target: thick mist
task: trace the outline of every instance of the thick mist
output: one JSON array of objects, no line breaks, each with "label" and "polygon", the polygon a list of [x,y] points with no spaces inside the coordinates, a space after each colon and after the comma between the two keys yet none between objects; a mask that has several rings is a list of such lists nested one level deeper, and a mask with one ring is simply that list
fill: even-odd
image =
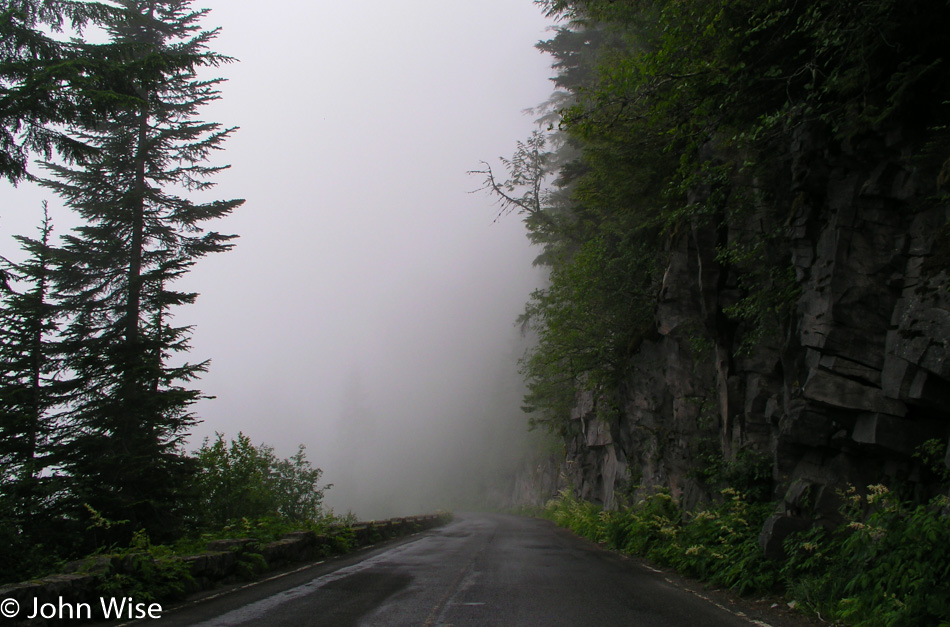
[{"label": "thick mist", "polygon": [[[479,505],[486,487],[512,468],[525,441],[526,418],[520,413],[521,387],[516,362],[525,348],[513,323],[542,276],[531,264],[534,255],[516,215],[493,222],[497,209],[488,195],[472,193],[482,182],[466,174],[483,160],[510,155],[516,141],[528,136],[535,124],[522,111],[548,98],[549,61],[532,47],[549,26],[531,0],[486,0],[477,4],[426,0],[307,3],[269,12],[225,0],[207,0],[194,6],[211,8],[204,27],[223,29],[210,48],[239,59],[208,74],[226,78],[221,99],[202,111],[202,119],[240,128],[211,164],[231,164],[205,198],[247,198],[244,208],[211,229],[240,236],[234,251],[200,261],[178,287],[201,293],[197,303],[175,311],[175,323],[194,325],[190,362],[211,359],[210,370],[197,385],[209,397],[193,407],[200,421],[187,444],[192,451],[217,431],[232,439],[239,431],[289,457],[301,442],[332,488],[326,498],[335,511],[373,518]],[[41,215],[41,201],[47,199],[58,235],[76,223],[55,196],[34,186],[0,187],[0,255],[18,258],[12,234],[32,235]]]},{"label": "thick mist", "polygon": [[[504,483],[524,456],[525,438],[524,420],[518,408],[520,393],[517,374],[511,366],[511,354],[484,352],[466,354],[454,353],[443,359],[433,353],[413,357],[411,345],[405,345],[406,354],[392,357],[407,368],[398,378],[378,369],[364,373],[355,369],[348,374],[341,400],[341,411],[329,428],[321,427],[322,438],[314,441],[313,454],[323,465],[328,480],[334,483],[326,502],[339,513],[350,510],[362,518],[379,518],[443,509],[468,509],[486,506],[490,489]],[[386,370],[395,362],[383,362]],[[457,328],[461,332],[476,330]]]}]

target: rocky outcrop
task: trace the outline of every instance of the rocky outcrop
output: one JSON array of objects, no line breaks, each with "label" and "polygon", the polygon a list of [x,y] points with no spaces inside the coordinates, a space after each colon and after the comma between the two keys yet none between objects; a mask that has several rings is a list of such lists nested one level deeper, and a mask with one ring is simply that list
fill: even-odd
[{"label": "rocky outcrop", "polygon": [[[547,502],[560,491],[569,487],[563,453],[557,450],[557,446],[545,446],[545,439],[540,442],[535,442],[532,454],[526,456],[522,463],[503,481],[494,482],[488,486],[485,503],[489,508],[507,511],[536,512],[544,508]],[[549,445],[555,442],[551,439],[546,441]]]},{"label": "rocky outcrop", "polygon": [[[922,144],[900,130],[838,142],[819,124],[802,124],[784,153],[776,153],[769,182],[751,181],[751,185],[769,185],[768,203],[717,224],[699,223],[672,238],[656,308],[656,337],[646,340],[631,360],[618,417],[605,422],[598,418],[597,399],[582,395],[577,401],[567,451],[569,473],[580,496],[613,507],[635,493],[664,485],[689,506],[708,498],[716,487],[716,470],[763,458],[770,464],[777,511],[763,531],[762,542],[768,553],[777,554],[785,534],[815,524],[835,525],[840,489],[881,482],[924,497],[938,488],[931,473],[913,454],[928,439],[946,443],[950,434],[950,281],[944,240],[950,209],[938,196],[936,172],[918,158]],[[727,314],[747,293],[748,275],[764,268],[789,272],[786,284],[777,279],[776,302],[786,293],[785,310],[753,342],[750,322]],[[723,262],[719,252],[733,243],[756,240],[769,242],[753,265]]]}]

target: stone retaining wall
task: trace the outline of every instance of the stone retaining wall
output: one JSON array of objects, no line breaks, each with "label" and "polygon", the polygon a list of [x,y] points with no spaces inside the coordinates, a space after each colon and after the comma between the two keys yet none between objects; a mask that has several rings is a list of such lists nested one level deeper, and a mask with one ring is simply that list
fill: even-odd
[{"label": "stone retaining wall", "polygon": [[[251,538],[218,540],[209,542],[205,553],[169,558],[185,564],[193,580],[185,585],[188,593],[211,589],[222,584],[242,580],[253,579],[254,575],[291,564],[310,560],[338,552],[342,537],[350,536],[356,548],[434,528],[447,522],[443,515],[425,515],[359,523],[351,526],[336,526],[327,534],[304,531],[290,533],[275,541],[262,544]],[[134,554],[98,556],[67,565],[68,572],[30,581],[0,587],[0,600],[7,604],[14,600],[20,609],[19,620],[10,620],[5,613],[0,621],[5,625],[24,625],[39,626],[59,624],[76,624],[84,617],[82,609],[70,620],[41,619],[25,620],[36,605],[51,604],[57,607],[57,615],[63,615],[59,608],[65,603],[69,609],[85,604],[90,607],[94,619],[98,617],[101,597],[122,596],[122,592],[103,592],[102,583],[116,575],[134,576]]]}]

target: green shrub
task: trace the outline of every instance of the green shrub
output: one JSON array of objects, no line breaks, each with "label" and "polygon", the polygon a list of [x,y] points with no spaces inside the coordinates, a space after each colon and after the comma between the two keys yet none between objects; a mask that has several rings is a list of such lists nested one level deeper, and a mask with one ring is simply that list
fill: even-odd
[{"label": "green shrub", "polygon": [[198,529],[217,529],[233,525],[243,519],[253,520],[280,519],[297,523],[319,520],[325,516],[322,504],[324,493],[331,485],[319,486],[322,470],[314,467],[306,458],[304,445],[300,446],[296,454],[287,459],[279,459],[271,447],[264,444],[255,445],[242,433],[228,443],[223,434],[217,433],[213,444],[205,440],[195,456],[199,467],[194,486],[198,505],[191,517],[192,526]]},{"label": "green shrub", "polygon": [[758,542],[759,533],[772,508],[770,504],[752,503],[740,492],[730,487],[722,491],[723,501],[715,508],[698,512],[689,516],[666,557],[671,565],[682,571],[717,585],[728,587],[742,593],[765,592],[773,589],[779,578],[777,565],[765,559]]},{"label": "green shrub", "polygon": [[771,504],[750,502],[742,493],[730,487],[722,491],[723,500],[714,507],[696,512],[684,512],[667,490],[659,490],[628,509],[607,512],[564,491],[547,505],[546,515],[560,525],[610,548],[641,556],[707,582],[745,594],[771,592],[783,583],[787,598],[803,611],[846,624],[877,626],[950,625],[950,499],[943,495],[923,504],[902,503],[887,487],[873,484],[864,498],[853,488],[841,494],[846,522],[833,531],[815,528],[789,537],[785,543],[787,558],[783,563],[766,560],[758,543],[759,531],[773,508]]},{"label": "green shrub", "polygon": [[678,502],[673,499],[666,489],[658,491],[639,502],[625,512],[625,516],[628,520],[626,526],[626,541],[620,549],[625,552],[650,558],[662,563],[666,562],[663,556],[668,545],[673,543],[680,529],[682,515]]},{"label": "green shrub", "polygon": [[848,521],[833,532],[814,530],[790,538],[785,544],[789,557],[782,570],[790,596],[807,610],[825,617],[860,625],[933,625],[950,623],[950,518],[947,513],[950,502],[944,495],[923,504],[902,503],[884,485],[868,485],[868,495],[864,498],[853,489],[844,494],[848,504],[842,509]]},{"label": "green shrub", "polygon": [[177,558],[172,550],[164,545],[152,545],[144,531],[134,533],[132,542],[128,548],[110,551],[112,567],[100,576],[97,586],[97,592],[104,595],[115,596],[131,596],[137,601],[146,602],[176,600],[182,598],[194,583],[187,564]]},{"label": "green shrub", "polygon": [[269,566],[266,560],[261,554],[252,552],[241,552],[238,556],[236,564],[236,573],[239,578],[249,580],[254,578],[268,570]]},{"label": "green shrub", "polygon": [[560,492],[558,497],[548,502],[545,509],[545,515],[559,525],[570,529],[575,533],[596,542],[601,542],[601,526],[600,519],[601,509],[594,504],[575,498],[571,490],[565,489]]},{"label": "green shrub", "polygon": [[547,516],[557,523],[610,548],[647,558],[658,564],[670,566],[686,574],[745,593],[773,590],[779,578],[778,566],[766,560],[758,544],[758,533],[770,510],[770,505],[750,503],[739,491],[730,488],[722,491],[723,501],[716,508],[686,514],[667,489],[659,489],[631,507],[616,511],[602,511],[595,505],[578,500],[567,490],[547,505]]},{"label": "green shrub", "polygon": [[355,534],[349,525],[334,529],[330,537],[331,542],[330,549],[330,553],[348,553],[358,546]]}]

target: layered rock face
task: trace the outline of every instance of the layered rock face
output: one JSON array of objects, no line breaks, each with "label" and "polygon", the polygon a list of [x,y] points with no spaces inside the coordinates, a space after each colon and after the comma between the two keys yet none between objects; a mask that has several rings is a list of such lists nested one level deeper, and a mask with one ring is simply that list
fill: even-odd
[{"label": "layered rock face", "polygon": [[[899,131],[840,143],[821,127],[804,125],[792,135],[786,154],[775,156],[776,173],[769,206],[718,225],[698,225],[672,238],[656,312],[656,336],[645,341],[633,357],[616,421],[597,420],[596,398],[581,397],[573,413],[577,434],[568,441],[568,473],[580,496],[614,507],[635,490],[666,486],[689,507],[706,498],[715,487],[707,470],[720,459],[738,469],[744,459],[770,461],[775,497],[781,504],[762,535],[766,551],[775,552],[787,532],[812,524],[833,524],[839,502],[836,490],[882,483],[924,496],[936,488],[932,475],[913,453],[928,439],[946,443],[950,432],[950,283],[943,239],[950,211],[940,200],[936,172],[916,158],[922,146]],[[763,256],[764,263],[793,271],[787,317],[751,345],[742,345],[743,325],[727,314],[743,295],[742,265],[723,265],[719,250],[754,233],[781,232]]]}]

